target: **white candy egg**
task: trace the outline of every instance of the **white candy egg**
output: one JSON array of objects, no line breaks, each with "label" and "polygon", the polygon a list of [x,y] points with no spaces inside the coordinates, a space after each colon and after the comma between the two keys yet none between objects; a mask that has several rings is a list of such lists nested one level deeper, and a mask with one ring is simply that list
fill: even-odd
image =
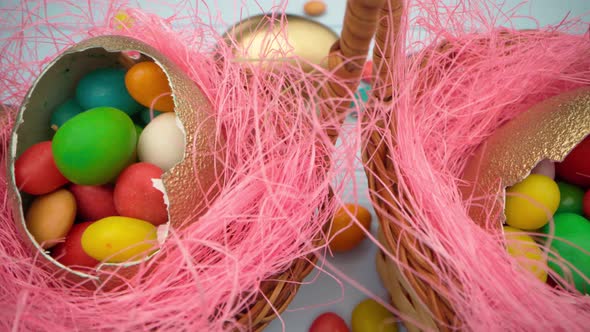
[{"label": "white candy egg", "polygon": [[143,162],[147,162],[155,165],[159,167],[165,172],[181,161],[184,155],[185,140],[185,136],[180,126],[181,125],[174,112],[167,112],[153,119],[145,128],[140,136],[137,149],[139,160]]}]

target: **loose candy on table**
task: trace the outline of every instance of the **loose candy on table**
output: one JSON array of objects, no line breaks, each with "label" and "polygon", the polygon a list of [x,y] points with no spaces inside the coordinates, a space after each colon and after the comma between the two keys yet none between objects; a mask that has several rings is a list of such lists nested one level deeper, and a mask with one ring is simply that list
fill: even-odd
[{"label": "loose candy on table", "polygon": [[558,208],[560,199],[560,193],[558,185],[550,178],[546,176],[538,174],[531,174],[521,182],[507,189],[505,208],[506,223],[513,227],[524,230],[535,230],[543,227]]},{"label": "loose candy on table", "polygon": [[327,312],[322,314],[315,318],[310,327],[308,332],[351,332],[345,321],[341,317],[334,313],[330,312]]},{"label": "loose candy on table", "polygon": [[157,244],[157,230],[155,226],[149,222],[133,218],[117,216],[102,219],[95,222],[84,231],[81,241],[83,250],[91,257],[97,260],[112,263],[118,263],[135,261],[140,260],[146,257],[156,250]]},{"label": "loose candy on table", "polygon": [[56,109],[52,114],[50,121],[50,127],[55,131],[71,118],[83,112],[82,107],[78,103],[75,98],[71,98],[56,108]]},{"label": "loose candy on table", "polygon": [[532,237],[524,233],[520,230],[509,226],[503,226],[504,234],[506,241],[506,248],[508,253],[516,260],[518,264],[523,270],[533,274],[537,279],[544,283],[547,281],[547,263],[542,251],[538,244],[534,241]]},{"label": "loose candy on table", "polygon": [[141,136],[140,136],[137,148],[139,160],[145,162],[153,164],[159,167],[165,172],[181,161],[184,155],[185,141],[185,137],[179,126],[178,119],[174,113],[164,113],[156,118],[145,127]]},{"label": "loose candy on table", "polygon": [[304,11],[306,15],[313,16],[315,17],[323,15],[326,11],[327,7],[324,1],[314,0],[309,0],[311,1],[307,1],[304,5]]},{"label": "loose candy on table", "polygon": [[541,229],[541,232],[548,235],[547,240],[551,239],[548,264],[550,268],[567,281],[573,276],[573,286],[580,292],[584,294],[590,294],[590,284],[583,278],[590,278],[590,245],[590,221],[582,216],[571,213],[559,213],[554,216],[554,234],[551,233],[553,228],[549,223]]},{"label": "loose candy on table", "polygon": [[376,331],[389,332],[397,332],[397,324],[393,314],[379,303],[372,299],[366,299],[359,303],[353,310],[351,320],[352,332],[372,332]]},{"label": "loose candy on table", "polygon": [[590,187],[590,164],[588,156],[590,156],[590,137],[586,137],[583,141],[576,146],[566,157],[562,162],[556,164],[556,173],[558,177],[569,183],[585,188]]},{"label": "loose candy on table", "polygon": [[65,177],[74,183],[84,185],[102,185],[114,180],[122,170],[132,162],[137,142],[136,130],[134,124],[127,114],[117,109],[109,107],[99,107],[79,114],[64,124],[56,133],[53,140],[52,149],[57,167]]},{"label": "loose candy on table", "polygon": [[114,187],[108,184],[99,186],[88,186],[73,184],[69,188],[69,189],[76,199],[77,211],[77,217],[81,220],[97,220],[112,216],[118,215],[114,201]]},{"label": "loose candy on table", "polygon": [[579,214],[581,215],[583,212],[583,203],[584,191],[578,187],[564,182],[557,182],[560,192],[560,199],[559,206],[556,213],[560,213],[567,212]]},{"label": "loose candy on table", "polygon": [[41,195],[49,193],[63,186],[69,182],[62,174],[57,167],[52,152],[52,141],[45,141],[36,144],[28,148],[16,161],[14,165],[15,182],[18,189],[26,193],[34,195]]},{"label": "loose candy on table", "polygon": [[72,227],[76,216],[76,202],[74,196],[68,191],[64,189],[63,189],[44,195],[37,197],[31,204],[27,211],[25,218],[27,229],[38,243],[45,249],[55,246],[59,241],[65,237]]},{"label": "loose candy on table", "polygon": [[144,61],[136,64],[129,69],[125,76],[125,86],[130,95],[139,103],[148,108],[152,107],[163,112],[174,112],[174,103],[171,88],[167,76],[159,65],[154,62],[148,61]]},{"label": "loose candy on table", "polygon": [[[338,209],[333,217],[332,222],[328,236],[328,244],[331,250],[335,252],[341,252],[348,251],[358,246],[366,236],[365,231],[370,231],[372,218],[370,212],[365,208],[359,205],[353,204],[345,204],[344,206]],[[352,214],[357,219],[361,226],[358,225],[351,217]]]},{"label": "loose candy on table", "polygon": [[127,90],[125,84],[126,73],[124,69],[116,68],[105,68],[98,69],[89,73],[81,79],[76,88],[76,99],[81,107],[85,110],[101,107],[112,107],[127,113],[130,117],[144,108],[136,101],[132,97]]},{"label": "loose candy on table", "polygon": [[160,168],[152,164],[141,162],[132,165],[125,169],[119,176],[115,187],[114,196],[114,200],[118,213],[123,216],[135,218],[147,221],[157,226],[168,221],[168,214],[167,207],[164,201],[164,197],[162,192],[154,187],[154,182],[161,179],[163,172]]},{"label": "loose candy on table", "polygon": [[71,267],[94,267],[100,263],[99,261],[89,256],[82,248],[81,239],[84,232],[94,221],[88,221],[78,224],[74,224],[65,239],[65,241],[58,244],[52,249],[52,257],[64,265]]},{"label": "loose candy on table", "polygon": [[555,177],[555,164],[552,160],[545,159],[541,161],[533,168],[534,169],[530,172],[533,174],[539,174],[544,175],[552,179],[556,178]]}]

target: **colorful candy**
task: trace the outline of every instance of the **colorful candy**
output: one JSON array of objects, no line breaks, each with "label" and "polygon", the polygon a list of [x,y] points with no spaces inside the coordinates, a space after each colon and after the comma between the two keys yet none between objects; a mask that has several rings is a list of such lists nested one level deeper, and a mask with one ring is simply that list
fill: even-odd
[{"label": "colorful candy", "polygon": [[562,213],[567,212],[579,214],[581,215],[583,212],[583,201],[584,191],[576,186],[563,182],[557,182],[560,192],[560,199],[559,206],[556,213]]},{"label": "colorful candy", "polygon": [[157,117],[145,127],[137,146],[139,160],[145,162],[153,164],[159,167],[166,172],[176,164],[181,161],[184,155],[185,138],[183,133],[179,126],[178,119],[174,113],[166,113]]},{"label": "colorful candy", "polygon": [[125,78],[126,74],[125,70],[116,68],[103,68],[91,72],[82,78],[79,82],[76,89],[76,99],[81,107],[85,110],[101,107],[110,107],[118,109],[126,113],[131,116],[144,108],[132,98],[125,86]]},{"label": "colorful candy", "polygon": [[131,161],[136,148],[137,139],[135,127],[129,116],[119,110],[109,107],[99,107],[79,114],[64,124],[55,135],[52,146],[56,165],[63,175],[73,183],[84,185],[101,185],[114,180],[117,176]]},{"label": "colorful candy", "polygon": [[167,222],[168,218],[167,206],[164,201],[163,193],[154,187],[154,182],[161,179],[163,172],[159,167],[151,164],[142,162],[130,166],[122,172],[117,181],[114,193],[114,200],[116,208],[120,215],[145,220],[157,226]]},{"label": "colorful candy", "polygon": [[49,193],[65,185],[68,181],[57,168],[52,151],[52,143],[49,141],[44,141],[36,144],[28,148],[16,161],[14,167],[16,186],[22,191],[34,195],[41,195]]},{"label": "colorful candy", "polygon": [[155,226],[148,222],[142,220],[126,217],[115,216],[102,219],[95,222],[86,229],[83,234],[81,240],[83,250],[90,256],[97,260],[112,263],[119,263],[140,260],[146,257],[155,250],[157,243],[157,230]]},{"label": "colorful candy", "polygon": [[358,304],[353,311],[351,320],[352,332],[372,332],[376,331],[389,332],[397,332],[397,326],[395,318],[392,313],[375,300],[371,299],[366,299]]},{"label": "colorful candy", "polygon": [[152,107],[163,112],[174,112],[174,104],[170,85],[167,76],[159,65],[150,61],[144,61],[136,64],[129,69],[125,76],[125,85],[130,95],[142,105],[149,108]]},{"label": "colorful candy", "polygon": [[506,248],[508,252],[518,263],[522,269],[531,273],[542,282],[545,283],[547,279],[547,263],[542,251],[537,243],[529,235],[525,234],[520,230],[509,226],[504,226],[504,233],[506,240]]},{"label": "colorful candy", "polygon": [[83,112],[83,110],[76,100],[75,98],[71,98],[56,108],[56,109],[52,114],[50,121],[50,126],[53,130],[57,131],[63,124],[73,117]]},{"label": "colorful candy", "polygon": [[372,84],[373,76],[373,72],[372,74],[373,68],[373,62],[371,61],[367,61],[364,66],[362,71],[362,75],[361,77],[363,81],[369,84]]},{"label": "colorful candy", "polygon": [[311,1],[307,1],[304,5],[304,11],[307,15],[316,17],[324,14],[326,10],[326,5],[323,1],[313,0],[309,0]]},{"label": "colorful candy", "polygon": [[309,332],[351,332],[345,321],[341,317],[336,314],[331,312],[327,312],[320,315],[316,317],[309,329]]},{"label": "colorful candy", "polygon": [[90,221],[72,225],[73,226],[67,235],[64,242],[57,244],[52,251],[52,255],[56,260],[65,265],[71,267],[79,266],[88,267],[93,267],[100,263],[99,261],[87,255],[82,248],[81,240],[83,232],[94,222]]},{"label": "colorful candy", "polygon": [[61,189],[52,193],[37,197],[30,206],[26,214],[25,218],[27,229],[35,239],[37,243],[46,249],[54,246],[67,235],[73,225],[76,214],[76,202],[74,197],[68,190]]},{"label": "colorful candy", "polygon": [[590,137],[586,137],[583,141],[576,146],[561,163],[556,163],[556,172],[559,177],[569,183],[582,187],[590,187],[590,164],[589,160],[590,152]]},{"label": "colorful candy", "polygon": [[77,217],[82,220],[98,220],[110,216],[114,216],[118,215],[114,202],[114,188],[112,185],[92,186],[87,186],[72,184],[69,188],[70,192],[75,196],[78,212]]},{"label": "colorful candy", "polygon": [[507,189],[506,202],[505,207],[506,223],[513,227],[524,230],[534,230],[543,227],[558,208],[560,199],[560,193],[559,188],[555,182],[550,178],[546,176],[537,174],[531,174],[521,182]]},{"label": "colorful candy", "polygon": [[[371,214],[367,209],[359,205],[353,204],[346,204],[334,214],[328,237],[330,249],[335,252],[341,252],[348,251],[359,245],[366,236],[365,231],[370,231],[371,225]],[[351,215],[355,217],[362,226],[362,229],[351,217]]]}]

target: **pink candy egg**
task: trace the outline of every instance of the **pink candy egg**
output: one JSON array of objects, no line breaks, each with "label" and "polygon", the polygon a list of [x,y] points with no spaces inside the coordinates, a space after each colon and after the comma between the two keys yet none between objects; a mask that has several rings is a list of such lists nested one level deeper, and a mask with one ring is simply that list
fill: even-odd
[{"label": "pink candy egg", "polygon": [[75,197],[78,209],[78,219],[83,220],[99,220],[111,216],[117,216],[118,214],[114,202],[114,189],[112,185],[92,186],[88,186],[72,184],[69,189]]}]

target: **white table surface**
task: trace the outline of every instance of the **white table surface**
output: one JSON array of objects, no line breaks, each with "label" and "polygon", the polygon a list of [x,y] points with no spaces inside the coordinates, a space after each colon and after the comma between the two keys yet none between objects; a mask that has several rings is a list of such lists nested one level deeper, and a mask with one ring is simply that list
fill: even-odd
[{"label": "white table surface", "polygon": [[[284,331],[293,332],[306,331],[314,318],[322,312],[331,311],[340,315],[349,322],[350,314],[357,303],[367,296],[347,283],[340,284],[333,278],[324,273],[319,273],[316,269],[306,280],[307,284],[302,286],[296,297],[282,317],[272,322],[266,331],[271,332]],[[375,271],[375,261],[376,247],[366,240],[356,250],[327,260],[350,278],[363,285],[371,292],[386,299],[387,295]],[[536,17],[541,25],[557,23],[570,12],[570,17],[590,12],[590,0],[532,0],[519,9],[519,13]],[[218,14],[226,24],[215,24],[220,32],[226,31],[227,27],[243,18],[266,11],[278,4],[280,0],[204,0],[210,9]],[[326,0],[328,7],[326,14],[315,19],[339,33],[342,25],[346,0]],[[357,180],[360,203],[372,210],[366,194],[366,179],[363,171],[360,167],[357,171]],[[169,8],[157,4],[158,1],[136,1],[141,8],[166,16],[171,12]],[[304,15],[303,8],[304,0],[289,0],[286,6],[286,12],[290,14]],[[518,22],[517,28],[532,28],[532,22],[524,20]],[[514,6],[522,1],[516,0],[497,0],[509,6]],[[61,12],[64,8],[51,8],[51,12]],[[15,2],[18,0],[1,0],[0,3]],[[373,231],[378,227],[375,219],[373,219]],[[448,3],[453,0],[443,0]],[[169,4],[175,2],[168,0]]]}]

